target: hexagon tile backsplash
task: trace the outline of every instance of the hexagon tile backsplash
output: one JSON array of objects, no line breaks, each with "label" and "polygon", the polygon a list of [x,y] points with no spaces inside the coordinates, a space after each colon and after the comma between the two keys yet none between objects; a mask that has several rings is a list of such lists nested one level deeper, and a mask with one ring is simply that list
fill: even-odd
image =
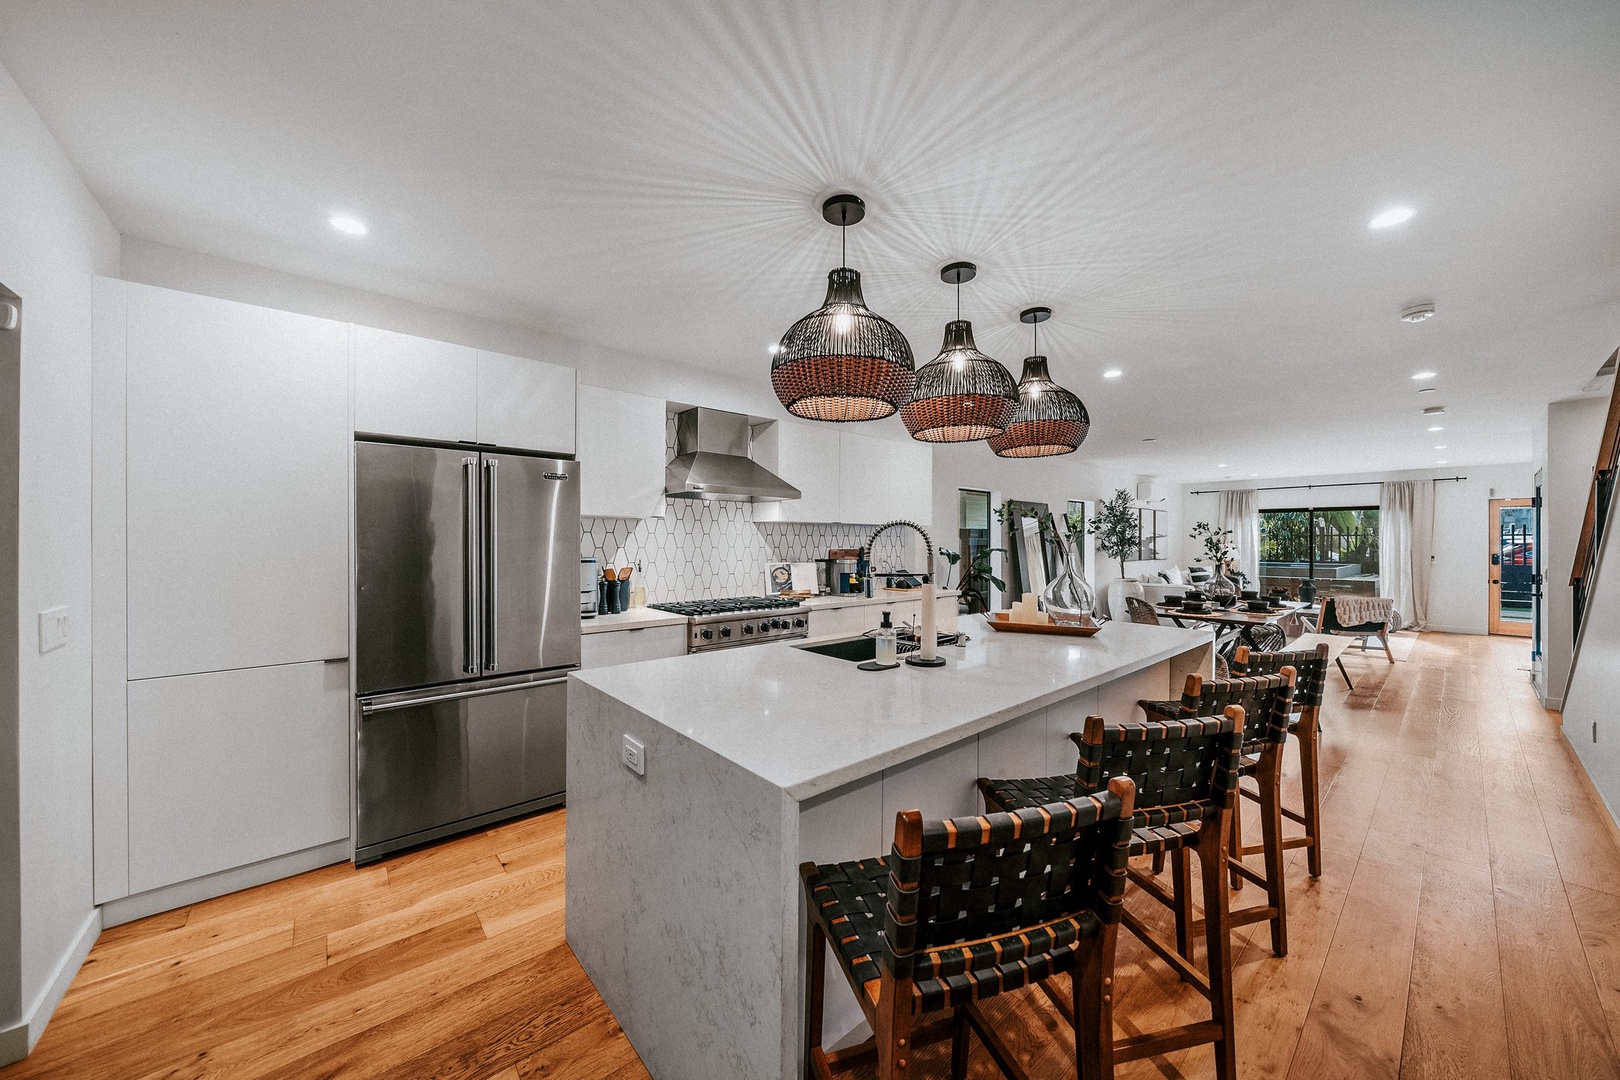
[{"label": "hexagon tile backsplash", "polygon": [[[755,595],[765,591],[766,566],[773,562],[807,562],[825,556],[828,549],[860,547],[875,525],[754,523],[751,502],[669,499],[665,517],[641,519],[585,517],[581,521],[581,557],[594,557],[604,566],[641,566],[634,580],[646,586],[649,603]],[[873,559],[880,569],[902,564],[902,537],[892,532],[880,538]]]}]

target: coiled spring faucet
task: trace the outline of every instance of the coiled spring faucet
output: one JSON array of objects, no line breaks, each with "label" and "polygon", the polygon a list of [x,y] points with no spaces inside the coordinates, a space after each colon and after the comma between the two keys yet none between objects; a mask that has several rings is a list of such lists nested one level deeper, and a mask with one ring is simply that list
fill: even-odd
[{"label": "coiled spring faucet", "polygon": [[939,667],[945,664],[944,658],[937,656],[937,632],[935,550],[929,533],[918,524],[909,520],[897,519],[879,526],[861,549],[862,562],[866,567],[866,579],[870,595],[872,576],[870,569],[871,549],[880,535],[891,528],[903,527],[913,529],[922,536],[925,545],[927,582],[923,585],[921,608],[921,627],[918,633],[919,650],[905,657],[906,664],[922,667]]}]

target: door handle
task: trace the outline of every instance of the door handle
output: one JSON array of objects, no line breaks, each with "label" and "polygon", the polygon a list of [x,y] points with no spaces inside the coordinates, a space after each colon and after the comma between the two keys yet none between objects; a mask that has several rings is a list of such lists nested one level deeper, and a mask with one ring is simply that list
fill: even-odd
[{"label": "door handle", "polygon": [[470,456],[463,459],[465,493],[464,518],[464,656],[463,673],[473,675],[480,674],[480,634],[481,606],[478,601],[480,579],[479,560],[481,541],[478,514],[479,492],[478,457]]},{"label": "door handle", "polygon": [[485,510],[484,551],[486,584],[484,601],[486,625],[484,647],[484,670],[489,673],[498,670],[498,638],[497,634],[498,616],[498,459],[484,459],[485,486]]}]

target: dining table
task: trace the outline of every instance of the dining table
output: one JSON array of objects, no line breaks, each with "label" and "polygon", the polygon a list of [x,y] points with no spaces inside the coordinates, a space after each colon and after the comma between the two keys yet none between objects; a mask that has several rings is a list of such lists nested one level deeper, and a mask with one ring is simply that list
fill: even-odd
[{"label": "dining table", "polygon": [[1217,638],[1235,635],[1241,643],[1253,648],[1257,646],[1252,634],[1255,628],[1288,616],[1309,612],[1313,606],[1295,601],[1283,601],[1280,605],[1263,612],[1250,612],[1242,602],[1225,608],[1211,604],[1208,611],[1195,612],[1186,610],[1181,604],[1158,603],[1154,608],[1161,617],[1169,618],[1176,626],[1186,628],[1189,622],[1211,624],[1216,627]]}]

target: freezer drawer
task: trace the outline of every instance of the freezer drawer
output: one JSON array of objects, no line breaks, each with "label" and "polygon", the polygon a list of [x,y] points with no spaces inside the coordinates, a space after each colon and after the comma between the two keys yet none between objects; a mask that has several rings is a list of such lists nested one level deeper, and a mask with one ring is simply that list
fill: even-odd
[{"label": "freezer drawer", "polygon": [[357,735],[356,864],[371,861],[393,851],[563,801],[566,728],[566,672],[542,680],[501,687],[469,685],[416,704],[362,702]]}]

